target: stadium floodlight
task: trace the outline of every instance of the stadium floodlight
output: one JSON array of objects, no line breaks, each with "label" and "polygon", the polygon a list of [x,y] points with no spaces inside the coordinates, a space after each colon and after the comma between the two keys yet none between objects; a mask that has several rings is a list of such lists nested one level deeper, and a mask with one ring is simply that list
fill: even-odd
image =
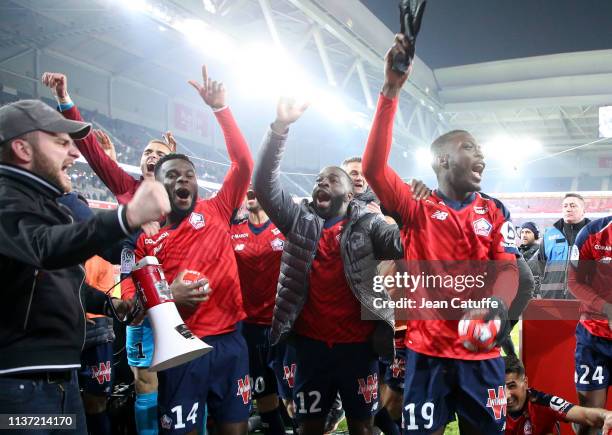
[{"label": "stadium floodlight", "polygon": [[119,3],[129,9],[140,12],[151,12],[153,8],[151,4],[150,4],[145,0],[129,0],[131,1],[119,2]]},{"label": "stadium floodlight", "polygon": [[599,136],[603,138],[612,138],[612,106],[603,106],[599,108]]},{"label": "stadium floodlight", "polygon": [[211,0],[201,0],[203,1],[203,5],[206,11],[213,14],[216,14],[217,10],[215,3]]},{"label": "stadium floodlight", "polygon": [[203,52],[216,58],[222,61],[228,61],[232,53],[235,53],[235,44],[231,38],[221,32],[214,29],[205,22],[198,19],[184,19],[173,23],[172,27],[184,35],[189,42]]},{"label": "stadium floodlight", "polygon": [[420,167],[421,166],[431,166],[433,160],[433,156],[429,148],[421,147],[416,150],[415,155],[416,160]]}]

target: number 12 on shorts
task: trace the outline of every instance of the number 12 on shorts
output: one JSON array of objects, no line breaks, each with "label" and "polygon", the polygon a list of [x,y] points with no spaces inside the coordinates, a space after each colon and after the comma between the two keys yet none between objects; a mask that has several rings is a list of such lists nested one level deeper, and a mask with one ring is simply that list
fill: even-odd
[{"label": "number 12 on shorts", "polygon": [[[420,429],[416,421],[416,404],[412,403],[408,403],[404,408],[404,412],[405,411],[402,415],[402,426],[407,430],[418,430]],[[430,402],[425,402],[421,407],[420,412],[420,416],[427,422],[423,425],[423,429],[431,429],[433,425],[434,421],[434,403]]]}]

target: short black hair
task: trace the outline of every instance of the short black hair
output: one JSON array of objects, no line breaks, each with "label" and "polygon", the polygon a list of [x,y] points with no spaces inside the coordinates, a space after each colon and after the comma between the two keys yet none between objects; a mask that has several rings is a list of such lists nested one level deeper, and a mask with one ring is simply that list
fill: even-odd
[{"label": "short black hair", "polygon": [[513,355],[508,356],[503,357],[505,365],[505,374],[509,374],[513,373],[519,376],[525,376],[525,368],[521,360],[517,357]]},{"label": "short black hair", "polygon": [[336,169],[340,171],[342,175],[348,183],[348,187],[352,189],[354,188],[352,179],[348,173],[342,168],[338,166],[332,166],[327,166],[323,168],[319,171],[319,174],[328,169]]},{"label": "short black hair", "polygon": [[195,170],[195,166],[194,164],[189,158],[189,157],[183,154],[177,153],[171,153],[164,156],[160,159],[157,162],[154,168],[154,175],[156,179],[158,175],[162,165],[166,162],[175,159],[180,159],[185,161],[191,164],[194,168]]},{"label": "short black hair", "polygon": [[350,163],[362,163],[362,157],[358,156],[354,156],[346,159],[342,162],[342,167],[344,167],[348,165]]},{"label": "short black hair", "polygon": [[578,193],[570,192],[565,194],[564,199],[571,197],[574,197],[580,200],[584,203],[585,201],[583,196]]},{"label": "short black hair", "polygon": [[470,134],[467,130],[456,129],[443,134],[434,140],[430,147],[430,151],[434,156],[440,154],[440,153],[444,147],[452,137],[458,134]]}]

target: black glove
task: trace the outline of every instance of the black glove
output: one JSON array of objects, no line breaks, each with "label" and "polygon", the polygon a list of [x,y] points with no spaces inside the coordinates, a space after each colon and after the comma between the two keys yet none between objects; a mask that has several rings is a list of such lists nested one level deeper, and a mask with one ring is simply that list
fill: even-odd
[{"label": "black glove", "polygon": [[420,30],[422,19],[426,4],[426,0],[402,0],[399,5],[400,11],[401,33],[405,35],[410,45],[407,54],[398,53],[394,56],[393,63],[393,69],[404,74],[412,63],[415,53],[415,48],[416,38]]},{"label": "black glove", "polygon": [[574,405],[557,396],[553,396],[539,391],[532,388],[528,388],[528,394],[529,400],[534,403],[551,408],[551,409],[564,415],[565,416]]}]

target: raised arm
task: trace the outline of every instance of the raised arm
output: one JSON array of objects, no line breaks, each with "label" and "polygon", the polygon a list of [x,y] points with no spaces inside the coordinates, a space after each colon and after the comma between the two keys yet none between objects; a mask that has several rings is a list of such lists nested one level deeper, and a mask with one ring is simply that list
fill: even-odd
[{"label": "raised arm", "polygon": [[407,80],[409,73],[400,73],[392,69],[393,57],[396,53],[405,53],[408,49],[408,44],[403,35],[396,35],[394,46],[387,53],[385,57],[385,79],[368,139],[362,162],[364,176],[388,212],[392,214],[396,212],[401,216],[404,223],[409,221],[409,204],[412,198],[411,188],[404,183],[396,172],[389,166],[388,162],[392,141],[394,116],[397,110],[399,94],[403,85]]},{"label": "raised arm", "polygon": [[[117,162],[107,155],[99,143],[95,134],[90,134],[85,139],[75,141],[78,148],[93,170],[115,196],[119,196],[127,192],[135,190],[139,182],[119,166]],[[42,77],[42,82],[45,86],[49,87],[56,98],[61,112],[68,119],[82,121],[82,117],[78,109],[71,99],[68,93],[67,78],[64,74],[45,72]]]},{"label": "raised arm", "polygon": [[249,148],[226,102],[225,89],[223,83],[210,80],[205,64],[202,68],[202,83],[190,79],[189,84],[194,87],[205,103],[211,107],[222,129],[231,163],[230,168],[217,195],[213,200],[223,214],[227,216],[228,223],[235,209],[240,207],[250,183],[253,167],[253,159]]},{"label": "raised arm", "polygon": [[296,121],[306,110],[307,104],[299,105],[292,99],[281,98],[278,103],[276,120],[272,124],[260,149],[254,177],[254,187],[259,203],[275,225],[285,234],[290,229],[292,217],[298,205],[294,203],[289,194],[283,190],[280,181],[280,164],[285,148],[285,143],[288,135],[289,125]]}]

